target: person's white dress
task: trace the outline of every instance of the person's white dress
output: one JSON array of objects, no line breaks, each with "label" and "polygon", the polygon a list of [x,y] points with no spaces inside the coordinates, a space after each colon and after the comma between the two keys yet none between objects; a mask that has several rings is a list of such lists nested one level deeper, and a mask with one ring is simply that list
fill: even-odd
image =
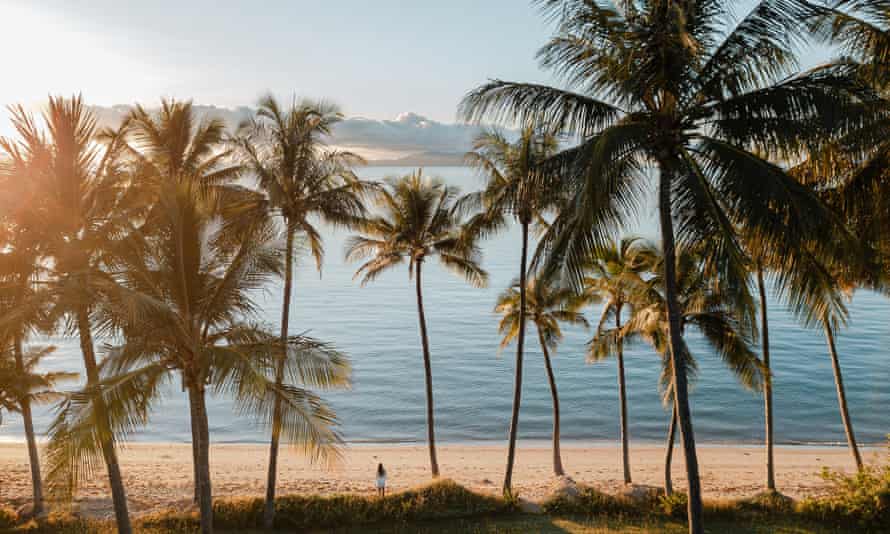
[{"label": "person's white dress", "polygon": [[376,484],[378,489],[385,489],[386,483],[386,476],[385,474],[383,475],[378,475],[376,479]]}]

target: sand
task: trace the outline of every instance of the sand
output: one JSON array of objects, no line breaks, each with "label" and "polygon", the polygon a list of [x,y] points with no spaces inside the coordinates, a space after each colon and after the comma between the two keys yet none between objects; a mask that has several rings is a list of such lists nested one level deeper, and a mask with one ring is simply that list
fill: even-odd
[{"label": "sand", "polygon": [[[285,449],[279,464],[279,493],[327,494],[343,492],[372,495],[376,464],[383,461],[389,473],[389,488],[396,491],[426,483],[430,480],[428,450],[423,446],[386,446],[357,445],[348,447],[340,464],[329,469],[311,465],[296,452]],[[128,444],[121,452],[122,469],[132,512],[137,514],[175,507],[189,507],[192,490],[191,447],[187,444]],[[736,446],[700,446],[699,461],[705,498],[735,498],[753,495],[762,489],[765,473],[763,448]],[[855,467],[847,448],[780,447],[776,451],[777,485],[781,492],[796,498],[815,495],[825,491],[827,484],[818,476],[823,467],[850,472]],[[267,446],[220,444],[212,447],[210,458],[214,496],[263,496],[266,476]],[[442,475],[474,490],[494,494],[499,493],[505,462],[505,448],[502,444],[456,445],[439,446],[439,459]],[[563,460],[567,475],[577,481],[611,492],[619,492],[623,487],[619,447],[610,445],[597,446],[563,445]],[[551,451],[544,444],[522,447],[518,449],[514,485],[522,498],[538,501],[548,496],[553,484]],[[0,503],[18,506],[28,501],[31,492],[26,449],[23,444],[0,444]],[[661,486],[663,479],[663,448],[652,445],[638,445],[631,448],[631,463],[634,483]],[[109,493],[101,471],[79,490],[77,502],[81,512],[93,516],[108,516],[111,512]],[[674,488],[685,488],[683,451],[675,450]],[[869,460],[877,462],[883,451],[873,448],[865,453]]]}]

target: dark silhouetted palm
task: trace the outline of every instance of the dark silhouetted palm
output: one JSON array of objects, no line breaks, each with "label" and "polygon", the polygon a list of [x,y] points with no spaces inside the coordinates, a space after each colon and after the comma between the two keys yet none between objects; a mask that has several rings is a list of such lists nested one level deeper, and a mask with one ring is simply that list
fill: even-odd
[{"label": "dark silhouetted palm", "polygon": [[485,286],[488,274],[479,266],[480,254],[473,235],[461,224],[461,209],[458,203],[458,190],[436,179],[427,179],[420,170],[410,175],[387,180],[384,188],[377,193],[376,206],[380,214],[370,217],[360,225],[361,234],[350,238],[346,246],[347,261],[367,260],[356,272],[356,277],[361,277],[363,285],[373,280],[382,273],[407,261],[410,278],[414,277],[425,374],[427,429],[427,437],[430,456],[431,473],[434,478],[439,476],[439,467],[436,454],[431,359],[422,292],[422,266],[427,259],[436,258],[443,266],[459,275],[476,287]]}]

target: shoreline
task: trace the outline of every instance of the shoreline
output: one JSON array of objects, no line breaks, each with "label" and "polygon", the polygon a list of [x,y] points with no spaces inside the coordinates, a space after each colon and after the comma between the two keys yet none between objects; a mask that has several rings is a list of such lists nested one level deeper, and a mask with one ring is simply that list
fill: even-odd
[{"label": "shoreline", "polygon": [[[279,461],[278,494],[322,494],[347,493],[372,495],[376,463],[383,462],[389,474],[389,490],[398,491],[429,483],[428,450],[423,444],[349,446],[344,449],[342,461],[330,469],[311,463],[295,451],[283,447]],[[139,514],[191,506],[192,488],[191,444],[178,443],[130,443],[121,448],[120,459],[132,513]],[[698,447],[703,493],[708,499],[733,499],[751,496],[762,491],[765,469],[762,446],[704,444]],[[776,446],[776,480],[779,491],[795,499],[823,494],[828,485],[819,475],[823,467],[852,474],[856,468],[846,447]],[[268,445],[259,444],[214,444],[210,447],[214,497],[260,497],[264,494]],[[499,495],[506,453],[502,443],[476,443],[472,445],[443,444],[437,448],[443,478],[449,478],[474,491]],[[588,484],[608,493],[618,493],[624,489],[619,445],[565,444],[561,447],[566,474],[580,484]],[[513,485],[524,499],[538,502],[550,495],[554,486],[551,449],[546,446],[519,445]],[[0,502],[16,507],[29,501],[31,489],[26,446],[0,442]],[[631,467],[635,484],[662,486],[664,446],[631,445]],[[108,517],[112,511],[103,465],[79,490],[76,501],[81,512],[92,517]],[[682,449],[675,447],[672,482],[679,491],[686,486]],[[883,449],[862,447],[866,462],[884,461]]]},{"label": "shoreline", "polygon": [[[371,447],[378,448],[425,447],[425,442],[420,440],[396,440],[390,441],[358,440],[343,442],[346,449]],[[847,449],[847,442],[835,441],[833,442],[774,442],[774,449]],[[618,447],[620,443],[616,440],[600,440],[562,439],[561,449],[596,449]],[[749,449],[766,448],[762,442],[734,441],[696,441],[696,449],[717,448],[742,448]],[[507,445],[507,439],[497,440],[437,441],[439,447],[487,448]],[[120,446],[124,447],[135,446],[140,447],[176,445],[190,445],[191,441],[133,440]],[[212,440],[211,446],[233,446],[260,447],[268,444],[268,441],[224,441]],[[530,449],[549,448],[551,443],[550,439],[520,439],[516,446]],[[664,440],[630,440],[630,447],[656,448],[664,446]],[[857,442],[860,451],[888,450],[888,441],[869,443]],[[8,439],[0,438],[0,447],[26,445],[25,437],[19,439]],[[37,443],[41,446],[46,443],[45,437],[37,436]],[[680,446],[678,441],[674,447]]]}]

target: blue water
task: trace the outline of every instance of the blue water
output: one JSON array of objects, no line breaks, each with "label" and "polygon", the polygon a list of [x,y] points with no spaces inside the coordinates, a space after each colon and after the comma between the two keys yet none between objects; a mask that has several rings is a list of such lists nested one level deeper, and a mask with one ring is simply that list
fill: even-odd
[{"label": "blue water", "polygon": [[[414,288],[404,267],[391,271],[364,289],[351,279],[356,266],[343,262],[342,245],[345,235],[327,232],[324,272],[320,279],[308,257],[297,268],[290,331],[307,333],[334,343],[352,357],[354,386],[348,391],[325,394],[341,418],[343,435],[351,442],[411,442],[425,439],[424,389]],[[511,231],[485,244],[485,266],[491,275],[488,289],[475,289],[430,261],[425,265],[424,290],[432,353],[438,440],[442,442],[505,440],[511,408],[514,348],[498,356],[497,318],[492,310],[496,296],[516,274],[518,232]],[[776,438],[779,443],[835,444],[844,441],[829,357],[821,331],[803,329],[778,302],[769,305],[775,392]],[[880,296],[860,291],[851,303],[851,324],[838,335],[838,345],[852,418],[860,442],[881,443],[890,429],[890,301]],[[554,360],[561,400],[563,438],[570,441],[610,441],[619,439],[616,369],[614,359],[591,365],[584,361],[584,345],[591,333],[569,328]],[[719,360],[693,332],[687,338],[701,369],[692,396],[695,431],[699,441],[715,443],[762,442],[762,399],[740,387]],[[668,419],[657,394],[659,360],[647,345],[627,347],[626,358],[631,438],[637,441],[661,441]],[[521,439],[548,439],[550,430],[551,400],[536,336],[530,337],[527,350],[520,428]],[[189,441],[188,411],[183,394],[173,387],[154,411],[150,425],[131,438],[140,441]],[[214,442],[258,442],[266,440],[266,430],[236,414],[225,398],[213,398],[210,404],[211,437]],[[59,350],[45,361],[48,369],[81,369],[81,359],[75,339],[53,339]],[[275,325],[280,312],[280,289],[276,284],[258,296],[266,321]],[[479,184],[469,169],[443,168],[426,170],[468,189]],[[21,420],[14,415],[4,418],[0,440],[22,440]],[[367,168],[361,173],[370,179],[409,171],[405,169]],[[45,431],[52,413],[44,407],[36,412],[36,428]],[[644,220],[635,231],[654,236],[654,225]],[[598,308],[589,310],[591,319],[599,316]]]}]

